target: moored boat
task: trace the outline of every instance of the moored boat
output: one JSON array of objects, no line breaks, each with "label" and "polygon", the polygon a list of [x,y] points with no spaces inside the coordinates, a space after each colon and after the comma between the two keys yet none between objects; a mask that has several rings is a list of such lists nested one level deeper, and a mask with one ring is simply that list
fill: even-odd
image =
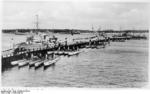
[{"label": "moored boat", "polygon": [[76,55],[80,53],[80,51],[69,51],[65,53],[69,56]]},{"label": "moored boat", "polygon": [[34,65],[34,64],[41,61],[42,62],[41,60],[34,60],[33,62],[33,60],[29,62],[29,67],[35,66]]},{"label": "moored boat", "polygon": [[22,60],[14,61],[11,62],[11,65],[15,66],[19,64],[21,62],[25,61],[25,59]]},{"label": "moored boat", "polygon": [[59,50],[58,55],[63,55],[64,53],[64,51],[60,51]]},{"label": "moored boat", "polygon": [[68,51],[64,51],[64,55],[68,55]]},{"label": "moored boat", "polygon": [[39,61],[34,64],[35,68],[37,68],[43,65],[43,61]]},{"label": "moored boat", "polygon": [[90,45],[86,45],[85,48],[91,48],[91,46]]},{"label": "moored boat", "polygon": [[63,55],[64,53],[64,51],[55,51],[54,54],[59,55]]},{"label": "moored boat", "polygon": [[29,61],[30,60],[26,60],[24,61],[23,61],[19,63],[18,64],[19,67],[22,67],[28,65]]},{"label": "moored boat", "polygon": [[53,54],[55,52],[51,51],[48,51],[47,54]]},{"label": "moored boat", "polygon": [[49,66],[55,63],[59,60],[60,60],[60,57],[57,57],[51,60],[48,60],[44,61],[44,67]]}]

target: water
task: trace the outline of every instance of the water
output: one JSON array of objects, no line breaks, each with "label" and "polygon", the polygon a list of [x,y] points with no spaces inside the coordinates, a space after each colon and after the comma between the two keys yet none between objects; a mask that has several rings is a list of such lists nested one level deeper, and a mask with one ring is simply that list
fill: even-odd
[{"label": "water", "polygon": [[111,42],[110,46],[108,45],[103,49],[81,49],[85,52],[83,52],[76,56],[66,57],[68,56],[62,56],[60,60],[53,66],[51,66],[45,70],[42,67],[36,70],[33,68],[29,69],[28,66],[18,69],[18,67],[15,67],[2,73],[2,86],[13,86],[18,87],[16,86],[29,87],[82,87],[142,87],[147,84],[148,78],[148,40],[128,40],[130,41],[122,42]]}]

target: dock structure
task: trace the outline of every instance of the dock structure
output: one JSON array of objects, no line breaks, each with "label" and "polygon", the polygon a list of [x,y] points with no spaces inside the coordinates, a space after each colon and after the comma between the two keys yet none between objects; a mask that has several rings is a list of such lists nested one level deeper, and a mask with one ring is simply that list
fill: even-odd
[{"label": "dock structure", "polygon": [[128,37],[110,37],[102,38],[102,39],[95,37],[91,37],[93,38],[86,38],[72,39],[74,40],[70,42],[66,41],[61,42],[53,44],[48,45],[46,44],[31,44],[23,45],[19,47],[16,49],[10,49],[6,51],[3,51],[2,54],[2,70],[9,68],[11,68],[12,67],[11,62],[13,61],[20,60],[24,58],[30,58],[35,55],[36,56],[40,57],[38,58],[45,57],[46,57],[47,53],[47,52],[51,52],[52,53],[55,51],[75,51],[79,49],[84,48],[87,46],[94,46],[94,47],[99,45],[104,46],[107,44],[110,44],[110,42],[118,41],[119,42],[124,42],[125,40],[136,39],[146,39],[142,37],[134,37],[136,38]]},{"label": "dock structure", "polygon": [[106,42],[109,40],[104,39],[89,39],[87,40],[82,41],[84,40],[82,40],[78,41],[80,40],[75,40],[71,42],[64,41],[64,42],[53,44],[55,45],[47,45],[41,44],[43,45],[38,44],[40,45],[31,44],[20,46],[19,48],[15,49],[16,50],[11,49],[8,51],[3,51],[2,54],[2,68],[8,68],[12,67],[11,62],[14,61],[19,60],[25,58],[30,58],[34,55],[38,56],[39,57],[45,57],[48,51],[54,52],[55,51],[75,51],[81,48],[83,48],[87,46],[88,45],[103,45],[105,41]]}]

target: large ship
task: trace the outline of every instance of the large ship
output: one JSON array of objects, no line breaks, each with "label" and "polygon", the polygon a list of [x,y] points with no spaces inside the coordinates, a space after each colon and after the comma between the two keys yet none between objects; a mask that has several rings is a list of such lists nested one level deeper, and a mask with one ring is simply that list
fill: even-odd
[{"label": "large ship", "polygon": [[[57,38],[58,40],[58,38],[54,36],[52,36],[49,34],[45,33],[41,33],[39,30],[39,28],[38,15],[36,15],[37,19],[36,26],[36,31],[32,32],[31,31],[29,35],[28,33],[28,35],[25,42],[22,42],[15,45],[14,53],[16,53],[20,51],[22,51],[34,49],[41,49],[47,47],[53,46],[57,44],[58,44]],[[21,32],[17,33],[18,35],[21,34],[19,35],[23,35],[26,33],[19,33]]]}]

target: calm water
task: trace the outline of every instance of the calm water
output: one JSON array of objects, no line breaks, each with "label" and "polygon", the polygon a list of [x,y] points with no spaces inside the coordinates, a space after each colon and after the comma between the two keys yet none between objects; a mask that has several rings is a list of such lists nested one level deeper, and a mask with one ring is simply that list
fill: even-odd
[{"label": "calm water", "polygon": [[[51,87],[55,86],[62,87],[141,87],[145,85],[147,83],[148,79],[148,40],[128,40],[130,41],[122,42],[116,42],[112,43],[111,41],[110,47],[108,44],[105,49],[81,49],[85,52],[80,53],[78,56],[70,56],[72,57],[62,56],[61,59],[54,65],[56,66],[52,66],[45,70],[42,67],[36,70],[34,70],[34,68],[29,69],[28,66],[18,69],[18,67],[15,67],[2,73],[2,86],[9,86],[36,87],[46,87],[44,86]],[[3,46],[4,48],[4,44],[3,42]],[[7,37],[2,37],[5,38]],[[5,40],[7,39],[2,39]]]}]

